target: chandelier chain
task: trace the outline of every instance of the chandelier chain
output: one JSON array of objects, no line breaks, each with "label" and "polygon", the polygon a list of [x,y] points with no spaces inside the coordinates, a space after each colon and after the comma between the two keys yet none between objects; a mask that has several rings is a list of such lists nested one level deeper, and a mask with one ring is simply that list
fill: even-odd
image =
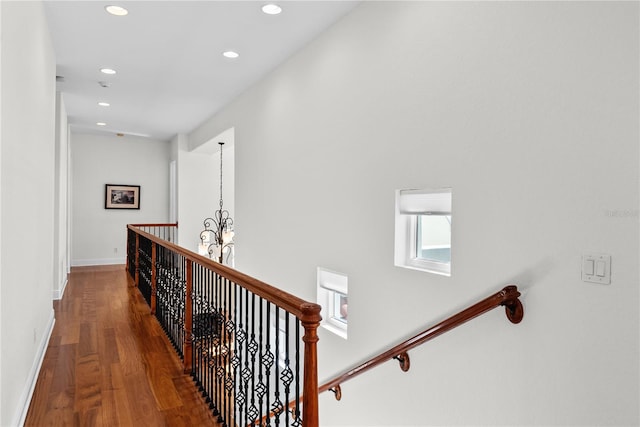
[{"label": "chandelier chain", "polygon": [[223,155],[222,150],[224,143],[225,142],[219,142],[220,148],[220,198],[219,202],[220,208],[222,211],[223,203],[223,196],[222,191],[223,185],[222,187],[223,172],[222,167],[223,169]]}]

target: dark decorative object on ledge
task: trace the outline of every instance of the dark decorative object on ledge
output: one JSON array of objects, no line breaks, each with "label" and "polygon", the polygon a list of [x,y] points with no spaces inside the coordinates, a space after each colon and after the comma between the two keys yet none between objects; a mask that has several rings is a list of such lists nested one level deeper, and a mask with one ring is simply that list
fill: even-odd
[{"label": "dark decorative object on ledge", "polygon": [[204,229],[200,233],[200,237],[199,254],[208,256],[222,264],[233,265],[233,248],[234,244],[233,239],[234,235],[233,226],[233,221],[228,211],[224,209],[223,204],[222,187],[223,167],[223,155],[222,151],[224,142],[219,142],[220,148],[220,190],[219,209],[215,211],[213,217],[204,218]]},{"label": "dark decorative object on ledge", "polygon": [[140,209],[140,186],[134,185],[125,185],[105,184],[105,209]]}]

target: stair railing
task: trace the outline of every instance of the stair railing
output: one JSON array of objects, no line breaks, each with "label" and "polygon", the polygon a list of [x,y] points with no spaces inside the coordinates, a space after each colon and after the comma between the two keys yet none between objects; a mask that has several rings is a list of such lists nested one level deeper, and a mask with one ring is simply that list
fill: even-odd
[{"label": "stair railing", "polygon": [[319,392],[332,391],[335,395],[336,400],[340,400],[342,396],[341,384],[354,378],[390,360],[397,360],[402,371],[409,371],[410,365],[409,350],[421,345],[455,328],[480,315],[504,305],[507,319],[516,325],[521,321],[524,313],[522,304],[519,299],[520,293],[515,285],[509,285],[498,292],[433,326],[423,331],[401,343],[384,351],[378,355],[340,374],[324,383],[319,388]]},{"label": "stair railing", "polygon": [[[409,351],[469,321],[478,316],[501,306],[505,307],[506,318],[514,324],[520,323],[524,314],[523,305],[519,299],[521,295],[516,285],[509,285],[496,293],[406,340],[384,351],[372,358],[338,375],[319,386],[318,393],[329,391],[334,393],[336,400],[341,400],[342,396],[341,384],[346,382],[390,360],[397,360],[402,371],[407,372],[410,368],[410,362]],[[274,411],[252,425],[266,425],[268,417],[273,417]],[[294,402],[289,402],[290,408]]]},{"label": "stair railing", "polygon": [[[268,419],[286,417],[286,425],[318,426],[318,393],[332,391],[338,401],[342,396],[342,384],[390,360],[398,360],[402,372],[410,369],[409,351],[497,307],[504,306],[507,319],[516,325],[522,320],[524,312],[517,286],[511,285],[370,359],[338,375],[318,387],[317,374],[317,328],[320,322],[319,307],[218,263],[168,242],[157,236],[168,235],[162,227],[177,227],[177,224],[155,224],[153,228],[145,228],[154,234],[141,230],[144,225],[128,225],[127,266],[132,278],[147,300],[184,362],[186,372],[190,372],[219,421],[232,425],[263,425],[269,423]],[[300,363],[290,360],[290,345],[297,346],[300,339],[304,343],[304,383],[301,391],[298,382]],[[304,327],[304,336],[300,338],[299,327]],[[294,339],[290,339],[290,330],[295,328]],[[254,319],[261,321],[256,329]],[[300,354],[297,347],[292,354]],[[295,318],[291,324],[288,316]]]},{"label": "stair railing", "polygon": [[127,270],[183,361],[185,372],[191,374],[202,395],[219,422],[224,425],[248,425],[257,423],[269,414],[276,418],[275,425],[318,427],[317,329],[320,323],[320,307],[219,263],[178,246],[163,237],[170,236],[174,240],[177,224],[127,225]]}]

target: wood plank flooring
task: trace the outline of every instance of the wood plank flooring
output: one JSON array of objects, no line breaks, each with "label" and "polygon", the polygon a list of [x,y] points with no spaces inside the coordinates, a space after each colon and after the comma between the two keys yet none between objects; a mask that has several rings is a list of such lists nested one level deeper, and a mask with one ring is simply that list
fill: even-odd
[{"label": "wood plank flooring", "polygon": [[54,303],[56,320],[24,426],[218,426],[207,407],[203,402],[189,375],[183,373],[181,362],[138,290],[131,285],[123,266],[73,267],[63,299]]}]

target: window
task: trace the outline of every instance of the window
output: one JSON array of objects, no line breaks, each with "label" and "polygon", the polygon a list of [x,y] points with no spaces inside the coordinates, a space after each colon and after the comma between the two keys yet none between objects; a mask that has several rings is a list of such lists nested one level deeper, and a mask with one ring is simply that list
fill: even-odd
[{"label": "window", "polygon": [[451,272],[451,224],[452,220],[451,209],[452,194],[451,189],[440,189],[438,190],[397,190],[396,195],[395,266],[420,270],[449,276]]},{"label": "window", "polygon": [[[287,335],[286,322],[288,315],[286,311],[282,309],[275,309],[271,311],[270,318],[271,331],[270,336],[270,350],[275,353],[277,350],[277,358],[280,368],[284,370],[286,368],[287,346]],[[289,339],[294,341],[289,343],[289,348],[294,349],[296,336],[291,329]],[[293,323],[289,326],[293,329]],[[276,334],[277,336],[277,346],[276,343]]]},{"label": "window", "polygon": [[348,277],[343,274],[330,271],[322,268],[318,268],[317,277],[317,299],[318,303],[322,308],[321,314],[322,320],[321,326],[347,340],[348,310]]}]

